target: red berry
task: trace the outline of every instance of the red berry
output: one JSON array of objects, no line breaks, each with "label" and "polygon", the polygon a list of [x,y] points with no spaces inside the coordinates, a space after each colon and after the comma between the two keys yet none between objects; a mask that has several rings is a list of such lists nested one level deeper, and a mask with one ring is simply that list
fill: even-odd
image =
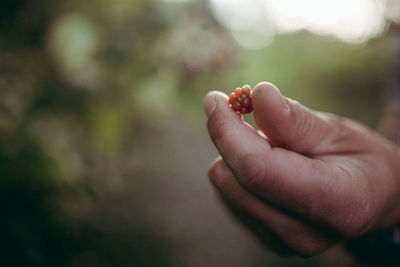
[{"label": "red berry", "polygon": [[236,88],[234,92],[230,94],[229,98],[228,103],[231,108],[238,113],[245,114],[252,112],[253,108],[251,99],[252,93],[250,86],[246,85],[241,88]]}]

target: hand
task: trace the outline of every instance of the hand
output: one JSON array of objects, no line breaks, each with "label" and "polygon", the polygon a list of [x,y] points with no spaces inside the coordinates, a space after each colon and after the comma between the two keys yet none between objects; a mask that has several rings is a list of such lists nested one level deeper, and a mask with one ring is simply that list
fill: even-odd
[{"label": "hand", "polygon": [[353,121],[328,114],[313,111],[290,99],[283,97],[275,86],[265,82],[257,85],[253,92],[254,118],[257,125],[263,134],[260,134],[228,107],[226,94],[211,91],[204,100],[204,106],[208,119],[209,133],[221,156],[209,168],[209,178],[218,190],[224,202],[236,217],[260,238],[267,245],[284,254],[314,255],[341,241],[362,235],[368,232],[387,227],[400,222],[400,154],[396,146],[376,133]]}]

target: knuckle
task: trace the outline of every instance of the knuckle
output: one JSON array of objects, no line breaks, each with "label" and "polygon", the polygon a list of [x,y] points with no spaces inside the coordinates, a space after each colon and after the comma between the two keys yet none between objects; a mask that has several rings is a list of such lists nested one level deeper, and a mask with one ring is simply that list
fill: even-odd
[{"label": "knuckle", "polygon": [[366,232],[366,230],[369,224],[369,215],[365,212],[354,212],[344,216],[340,219],[337,219],[334,228],[340,235],[346,238],[350,238],[358,236]]},{"label": "knuckle", "polygon": [[345,238],[352,238],[364,234],[367,230],[373,218],[372,211],[368,208],[369,206],[364,204],[358,203],[353,202],[352,207],[341,213],[333,213],[331,217],[329,218],[328,223],[333,230],[341,236]]},{"label": "knuckle", "polygon": [[[298,119],[294,120],[296,129],[299,129],[300,135],[301,138],[305,138],[314,132],[315,125],[315,121],[314,118],[308,109],[299,103],[297,102],[293,104],[298,107],[296,109],[292,109],[291,113],[292,117],[298,117],[296,118]],[[302,141],[304,140],[300,140],[298,141]]]},{"label": "knuckle", "polygon": [[287,115],[289,117],[284,119],[289,119],[291,122],[300,124],[303,128],[303,122],[306,117],[304,115],[304,108],[298,101],[291,99],[285,99],[285,104],[287,107],[288,112]]},{"label": "knuckle", "polygon": [[290,142],[284,145],[291,146],[296,145],[300,143],[304,143],[305,138],[306,140],[311,135],[315,135],[316,122],[314,117],[311,111],[307,108],[297,101],[290,99],[286,99],[286,104],[288,112],[284,119],[285,121],[289,121],[290,123],[288,127],[296,129],[296,131],[291,131],[291,138],[289,138]]},{"label": "knuckle", "polygon": [[238,169],[238,173],[237,177],[239,183],[245,187],[250,188],[257,188],[263,186],[265,181],[266,175],[265,166],[258,161],[260,160],[252,160],[256,158],[253,153],[248,155],[246,155],[241,159],[240,166]]}]

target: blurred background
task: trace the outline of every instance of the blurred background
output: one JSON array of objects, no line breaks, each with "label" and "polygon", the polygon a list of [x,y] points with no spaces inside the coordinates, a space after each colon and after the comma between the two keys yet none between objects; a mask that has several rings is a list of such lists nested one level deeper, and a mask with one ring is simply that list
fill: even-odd
[{"label": "blurred background", "polygon": [[224,210],[206,176],[207,166],[218,154],[208,138],[202,107],[202,99],[208,90],[219,90],[229,93],[236,87],[246,84],[253,86],[263,80],[275,83],[285,95],[295,99],[312,108],[353,118],[373,127],[377,126],[385,101],[385,89],[390,79],[390,67],[397,41],[394,33],[400,18],[400,6],[397,0],[279,0],[84,0],[1,0],[0,8],[0,266],[306,266],[340,266],[351,260],[339,247],[311,259],[281,258],[266,250]]}]

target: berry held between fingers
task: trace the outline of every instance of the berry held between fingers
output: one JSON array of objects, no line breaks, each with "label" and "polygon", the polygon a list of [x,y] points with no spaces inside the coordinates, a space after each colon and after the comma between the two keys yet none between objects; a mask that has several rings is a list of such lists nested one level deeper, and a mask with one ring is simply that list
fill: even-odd
[{"label": "berry held between fingers", "polygon": [[251,96],[252,98],[252,91],[250,87],[251,86],[246,85],[241,88],[236,88],[234,92],[230,94],[228,102],[229,105],[235,112],[243,114],[251,113],[253,109]]}]

